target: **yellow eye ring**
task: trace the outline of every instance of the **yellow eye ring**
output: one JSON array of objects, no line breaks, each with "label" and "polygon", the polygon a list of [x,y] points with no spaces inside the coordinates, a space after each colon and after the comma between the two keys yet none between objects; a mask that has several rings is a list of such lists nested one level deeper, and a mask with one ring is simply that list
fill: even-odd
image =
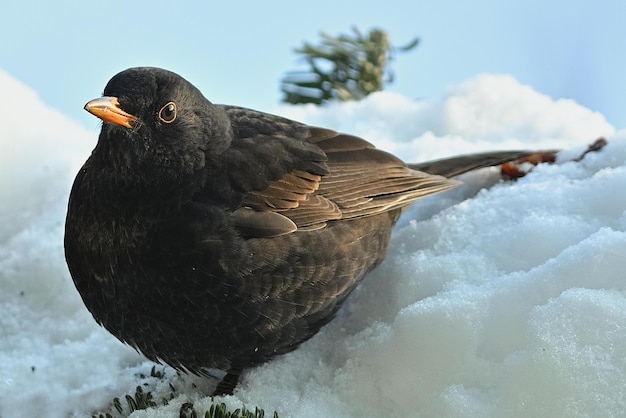
[{"label": "yellow eye ring", "polygon": [[161,121],[165,123],[172,123],[176,119],[177,113],[177,107],[174,102],[170,101],[161,108],[158,113],[158,116]]}]

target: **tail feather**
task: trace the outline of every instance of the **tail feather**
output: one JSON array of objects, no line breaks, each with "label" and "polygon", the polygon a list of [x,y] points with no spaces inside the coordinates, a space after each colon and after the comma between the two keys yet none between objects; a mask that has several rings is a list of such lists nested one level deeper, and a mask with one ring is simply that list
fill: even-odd
[{"label": "tail feather", "polygon": [[407,164],[412,169],[432,174],[444,176],[449,178],[457,176],[476,169],[500,165],[500,164],[525,158],[536,153],[535,151],[497,151],[480,153],[464,155],[430,161],[414,164]]}]

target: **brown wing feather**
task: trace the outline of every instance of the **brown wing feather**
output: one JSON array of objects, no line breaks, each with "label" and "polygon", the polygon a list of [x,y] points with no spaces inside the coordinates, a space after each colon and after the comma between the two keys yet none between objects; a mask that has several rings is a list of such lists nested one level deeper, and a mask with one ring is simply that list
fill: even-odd
[{"label": "brown wing feather", "polygon": [[[311,128],[309,140],[326,153],[329,175],[322,176],[296,169],[273,181],[263,190],[248,192],[243,204],[255,210],[251,212],[246,211],[246,229],[264,234],[281,234],[293,232],[288,223],[277,223],[271,228],[253,228],[254,212],[259,212],[258,223],[267,222],[267,217],[261,216],[263,212],[271,211],[291,220],[299,230],[311,230],[325,227],[329,221],[369,216],[406,206],[419,198],[455,187],[459,183],[440,176],[431,175],[410,169],[400,160],[391,154],[375,149],[372,144],[355,136],[339,134],[331,130],[320,128]],[[285,225],[285,229],[280,229],[280,225]]]},{"label": "brown wing feather", "polygon": [[[369,142],[350,135],[337,134],[333,137],[327,134],[323,140],[311,140],[327,153],[330,174],[324,177],[317,192],[338,205],[342,212],[342,220],[373,215],[386,211],[404,207],[420,198],[456,187],[459,183],[444,177],[432,175],[410,169],[398,158],[388,153],[374,148]],[[340,147],[345,140],[346,148]]]},{"label": "brown wing feather", "polygon": [[278,210],[293,209],[297,207],[318,189],[321,180],[321,176],[313,174],[300,170],[295,170],[274,181],[270,182],[266,189],[249,192],[244,199],[243,204],[260,211],[267,210]]}]

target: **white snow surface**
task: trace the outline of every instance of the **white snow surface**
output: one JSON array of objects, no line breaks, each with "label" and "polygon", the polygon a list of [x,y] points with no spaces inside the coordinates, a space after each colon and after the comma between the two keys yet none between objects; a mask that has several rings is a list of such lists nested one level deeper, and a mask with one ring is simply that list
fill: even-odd
[{"label": "white snow surface", "polygon": [[[309,123],[359,135],[413,163],[459,153],[496,149],[565,149],[556,165],[540,165],[518,182],[501,182],[488,189],[478,190],[493,170],[465,177],[467,186],[417,203],[405,213],[394,233],[387,259],[361,283],[334,321],[296,351],[246,373],[234,396],[221,399],[231,406],[263,407],[268,415],[276,409],[282,417],[543,417],[622,416],[626,408],[626,131],[616,132],[601,115],[567,100],[553,100],[508,76],[483,74],[448,90],[438,102],[418,101],[387,92],[372,95],[360,102],[333,104],[324,108],[283,106],[274,111]],[[123,398],[139,385],[153,392],[156,399],[176,395],[169,405],[132,413],[133,417],[174,417],[183,401],[192,401],[199,412],[210,404],[208,379],[179,376],[168,367],[157,366],[167,377],[161,380],[148,376],[153,364],[100,328],[83,305],[67,271],[63,255],[63,229],[66,204],[73,177],[94,146],[99,125],[88,131],[42,103],[32,90],[0,71],[0,202],[0,417],[88,417],[95,412],[110,412],[112,398]],[[610,142],[602,151],[589,154],[580,162],[569,161],[600,135]]]}]

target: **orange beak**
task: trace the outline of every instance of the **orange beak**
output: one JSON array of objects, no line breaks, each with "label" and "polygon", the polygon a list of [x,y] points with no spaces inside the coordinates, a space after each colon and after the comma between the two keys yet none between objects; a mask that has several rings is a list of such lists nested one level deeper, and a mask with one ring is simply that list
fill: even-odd
[{"label": "orange beak", "polygon": [[131,123],[137,120],[138,118],[122,110],[116,97],[109,97],[105,96],[89,101],[84,107],[84,109],[104,121],[116,124],[128,128],[132,127]]}]

